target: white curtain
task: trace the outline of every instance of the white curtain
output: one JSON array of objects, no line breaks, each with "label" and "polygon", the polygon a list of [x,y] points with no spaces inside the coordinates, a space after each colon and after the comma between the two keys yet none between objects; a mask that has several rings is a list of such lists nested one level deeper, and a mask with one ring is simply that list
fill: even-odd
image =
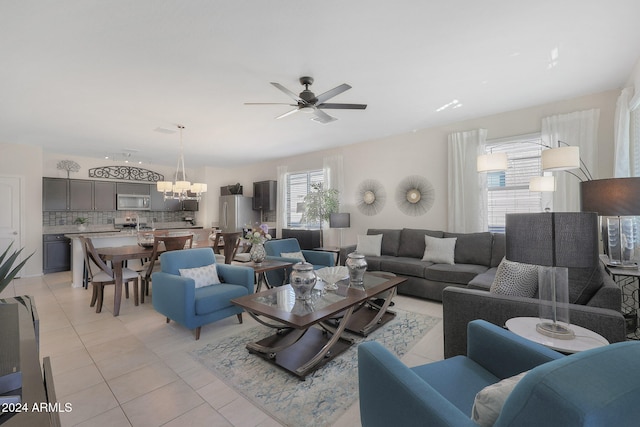
[{"label": "white curtain", "polygon": [[324,182],[326,183],[325,188],[328,189],[334,189],[338,190],[341,198],[344,186],[343,167],[343,156],[340,154],[326,157],[323,160]]},{"label": "white curtain", "polygon": [[624,88],[617,100],[614,127],[614,142],[615,146],[614,157],[614,177],[627,177],[636,176],[640,171],[634,171],[633,163],[631,153],[630,128],[630,110],[629,106],[633,92],[633,87]]},{"label": "white curtain", "polygon": [[[578,146],[580,150],[580,158],[590,173],[595,174],[595,161],[597,146],[597,137],[600,109],[591,110],[583,111],[547,117],[542,119],[542,143],[552,147],[565,146],[558,141],[574,146]],[[566,172],[556,172],[556,190],[553,196],[553,209],[557,212],[580,212],[580,192],[579,179]],[[574,171],[579,175],[581,175],[578,171]]]},{"label": "white curtain", "polygon": [[488,230],[487,206],[486,173],[477,173],[477,158],[479,154],[484,154],[487,129],[479,129],[470,131],[453,133],[448,136],[448,230],[452,232],[476,232]]},{"label": "white curtain", "polygon": [[286,196],[287,186],[287,176],[288,168],[285,164],[277,167],[277,197],[276,220],[276,229],[278,238],[282,237],[282,230],[287,226],[286,217],[287,210],[286,206],[287,200]]}]

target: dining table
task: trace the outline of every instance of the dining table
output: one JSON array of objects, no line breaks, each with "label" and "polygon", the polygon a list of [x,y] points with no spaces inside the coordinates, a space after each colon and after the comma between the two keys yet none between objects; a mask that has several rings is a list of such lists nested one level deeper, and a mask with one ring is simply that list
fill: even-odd
[{"label": "dining table", "polygon": [[[115,289],[113,317],[119,315],[122,296],[123,283],[122,274],[123,263],[128,260],[150,258],[154,248],[149,246],[133,245],[126,245],[124,246],[96,248],[97,253],[103,260],[111,262],[114,275]],[[214,243],[207,239],[205,240],[193,241],[192,248],[214,247]],[[166,252],[162,244],[158,249],[159,253]]]}]

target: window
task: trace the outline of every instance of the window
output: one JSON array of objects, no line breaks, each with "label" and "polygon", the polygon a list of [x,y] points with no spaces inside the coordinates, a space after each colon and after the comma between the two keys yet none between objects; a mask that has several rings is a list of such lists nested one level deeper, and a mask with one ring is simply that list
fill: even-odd
[{"label": "window", "polygon": [[304,211],[303,204],[304,198],[311,189],[311,184],[320,183],[324,183],[324,171],[321,169],[317,170],[287,174],[286,183],[286,226],[289,228],[319,228],[319,223],[314,223],[308,224],[302,222],[302,216]]},{"label": "window", "polygon": [[488,140],[486,144],[486,153],[507,152],[508,166],[507,171],[493,172],[487,174],[487,190],[488,226],[490,232],[505,232],[505,214],[510,213],[542,212],[545,207],[551,207],[551,193],[529,192],[529,181],[531,177],[541,176],[541,154],[542,148],[540,134],[515,137],[496,140]]}]

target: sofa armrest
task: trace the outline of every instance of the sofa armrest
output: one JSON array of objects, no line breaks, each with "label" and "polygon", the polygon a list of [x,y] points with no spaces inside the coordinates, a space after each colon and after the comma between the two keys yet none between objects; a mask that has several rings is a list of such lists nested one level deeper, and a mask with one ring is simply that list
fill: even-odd
[{"label": "sofa armrest", "polygon": [[195,283],[193,279],[162,272],[156,272],[152,274],[153,290],[153,295],[152,302],[155,309],[160,313],[176,321],[185,323],[186,315],[194,310],[195,298]]},{"label": "sofa armrest", "polygon": [[308,262],[314,265],[321,265],[329,267],[333,267],[335,263],[334,254],[330,252],[309,250],[302,250],[302,252],[307,262]]},{"label": "sofa armrest", "polygon": [[[485,291],[450,286],[444,289],[442,296],[443,306],[444,352],[445,358],[467,354],[467,325],[471,320],[482,319],[499,326],[503,326],[508,319],[516,317],[537,317],[539,313],[539,299],[515,297],[496,294]],[[591,330],[601,335],[611,343],[625,340],[625,320],[621,313],[613,310],[574,304],[570,304],[570,322]]]},{"label": "sofa armrest", "polygon": [[253,268],[249,267],[240,266],[224,264],[216,264],[218,273],[221,279],[226,283],[245,286],[248,290],[248,294],[252,294],[254,292],[255,278],[255,272]]},{"label": "sofa armrest", "polygon": [[358,347],[359,399],[361,423],[363,427],[376,427],[401,426],[405,427],[424,426],[428,422],[430,426],[476,426],[467,415],[462,412],[379,343],[375,341],[363,342]]},{"label": "sofa armrest", "polygon": [[546,362],[563,357],[563,355],[542,345],[519,336],[503,328],[482,320],[476,320],[469,323],[467,329],[468,334],[467,355],[471,359],[500,379],[504,379],[531,369]]},{"label": "sofa armrest", "polygon": [[357,247],[357,245],[351,245],[347,246],[344,246],[340,248],[339,258],[340,260],[340,265],[344,266],[347,258],[349,254],[355,251]]}]

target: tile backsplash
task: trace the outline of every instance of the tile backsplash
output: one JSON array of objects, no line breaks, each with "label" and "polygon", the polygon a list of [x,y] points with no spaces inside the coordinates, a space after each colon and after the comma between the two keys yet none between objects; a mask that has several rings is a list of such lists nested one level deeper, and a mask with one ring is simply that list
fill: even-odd
[{"label": "tile backsplash", "polygon": [[136,215],[150,219],[155,219],[156,222],[177,222],[182,221],[184,217],[193,217],[195,213],[188,211],[177,211],[173,212],[157,211],[106,211],[102,212],[90,211],[48,211],[43,213],[43,226],[51,226],[72,225],[77,217],[83,217],[88,218],[88,225],[106,225],[113,224],[115,218],[133,217]]}]

